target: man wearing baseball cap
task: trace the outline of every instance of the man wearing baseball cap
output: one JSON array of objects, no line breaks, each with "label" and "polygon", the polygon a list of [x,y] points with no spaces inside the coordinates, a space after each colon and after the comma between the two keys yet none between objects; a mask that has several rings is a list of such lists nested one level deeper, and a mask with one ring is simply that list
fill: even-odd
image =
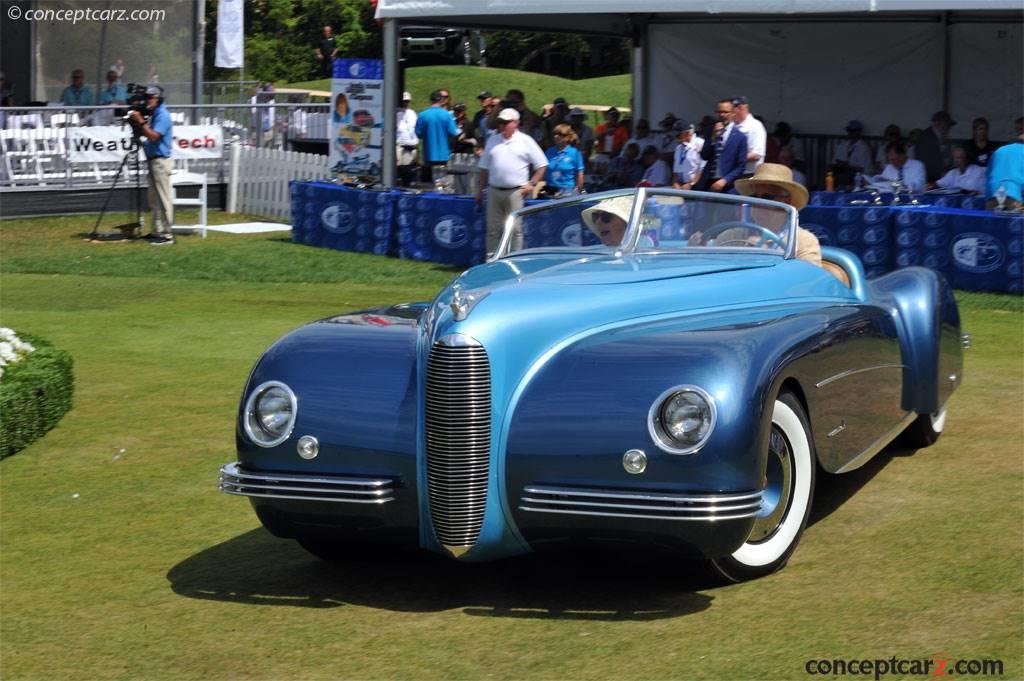
[{"label": "man wearing baseball cap", "polygon": [[419,140],[416,132],[417,114],[411,107],[412,95],[406,90],[402,95],[401,101],[396,114],[396,143],[397,177],[402,185],[407,186],[414,180],[414,168],[417,161]]},{"label": "man wearing baseball cap", "polygon": [[173,168],[171,157],[171,145],[173,137],[173,124],[169,113],[164,105],[163,89],[156,85],[149,85],[146,89],[146,109],[152,113],[147,121],[138,109],[133,109],[129,114],[134,136],[144,137],[143,150],[147,159],[149,174],[149,185],[148,200],[153,216],[153,224],[149,236],[152,245],[167,245],[176,243],[171,228],[173,221],[173,208],[171,188],[171,175]]},{"label": "man wearing baseball cap", "polygon": [[677,145],[674,151],[672,168],[673,180],[672,186],[677,189],[692,189],[693,185],[697,182],[706,163],[701,157],[700,153],[704,146],[704,139],[696,135],[694,125],[683,119],[677,119],[673,124],[673,130],[676,136]]},{"label": "man wearing baseball cap", "polygon": [[[500,111],[496,119],[497,133],[489,138],[479,163],[480,173],[476,200],[478,207],[482,205],[484,188],[487,187],[487,239],[486,246],[488,257],[497,249],[508,217],[513,212],[523,207],[527,196],[532,194],[536,185],[544,175],[548,162],[546,156],[533,138],[519,131],[520,114],[516,109],[509,107]],[[517,226],[513,234],[512,251],[522,247],[522,235]]]}]

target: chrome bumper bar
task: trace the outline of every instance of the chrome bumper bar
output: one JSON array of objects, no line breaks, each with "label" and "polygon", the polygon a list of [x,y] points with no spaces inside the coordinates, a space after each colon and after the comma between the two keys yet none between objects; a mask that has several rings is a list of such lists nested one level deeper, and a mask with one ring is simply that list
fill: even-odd
[{"label": "chrome bumper bar", "polygon": [[520,502],[519,510],[533,512],[641,519],[703,521],[709,522],[750,518],[757,516],[761,508],[762,492],[691,494],[536,486],[527,486]]},{"label": "chrome bumper bar", "polygon": [[393,495],[397,480],[387,478],[372,479],[247,472],[236,463],[224,465],[220,470],[219,489],[225,493],[242,496],[277,499],[372,504],[382,504],[395,500]]}]

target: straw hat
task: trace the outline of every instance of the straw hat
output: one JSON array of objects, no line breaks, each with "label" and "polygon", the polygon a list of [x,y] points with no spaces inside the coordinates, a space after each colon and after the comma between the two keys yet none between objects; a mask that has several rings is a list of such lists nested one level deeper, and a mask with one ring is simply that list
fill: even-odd
[{"label": "straw hat", "polygon": [[581,215],[585,223],[593,232],[598,233],[594,223],[594,213],[599,212],[606,212],[621,218],[624,222],[628,224],[634,200],[634,196],[620,196],[603,200],[595,205],[582,211]]},{"label": "straw hat", "polygon": [[760,192],[756,191],[760,186],[769,185],[784,189],[790,193],[790,204],[799,211],[807,205],[809,196],[806,188],[802,185],[793,181],[792,169],[784,165],[773,163],[763,163],[758,167],[753,175],[749,178],[736,180],[735,185],[737,191],[741,194],[749,196]]}]

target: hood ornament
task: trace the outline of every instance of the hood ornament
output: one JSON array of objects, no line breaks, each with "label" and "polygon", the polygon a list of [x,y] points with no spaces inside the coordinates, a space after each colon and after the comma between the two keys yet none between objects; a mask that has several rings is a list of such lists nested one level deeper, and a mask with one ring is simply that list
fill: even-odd
[{"label": "hood ornament", "polygon": [[452,286],[452,298],[449,303],[449,307],[453,314],[455,321],[462,321],[468,317],[474,307],[482,300],[487,297],[488,293],[467,293],[460,284],[457,283]]}]

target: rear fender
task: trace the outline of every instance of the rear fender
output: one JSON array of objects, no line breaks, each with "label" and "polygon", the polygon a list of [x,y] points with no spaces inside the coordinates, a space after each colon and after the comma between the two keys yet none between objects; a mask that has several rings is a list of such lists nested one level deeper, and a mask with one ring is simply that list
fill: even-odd
[{"label": "rear fender", "polygon": [[953,292],[942,275],[930,269],[919,267],[908,267],[872,280],[869,285],[875,302],[890,312],[897,326],[904,372],[902,403],[904,409],[922,414],[936,413],[943,406],[962,379],[962,356],[960,319]]}]

